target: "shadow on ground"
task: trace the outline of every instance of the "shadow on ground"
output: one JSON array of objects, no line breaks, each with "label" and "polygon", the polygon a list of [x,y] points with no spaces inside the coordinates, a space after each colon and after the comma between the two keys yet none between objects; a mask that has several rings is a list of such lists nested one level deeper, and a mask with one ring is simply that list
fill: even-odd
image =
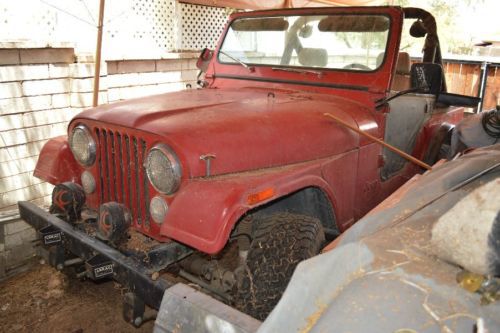
[{"label": "shadow on ground", "polygon": [[0,282],[0,332],[54,332],[75,333],[98,332],[131,332],[135,333],[152,332],[153,321],[145,323],[141,328],[137,329],[126,323],[122,318],[122,291],[118,284],[111,281],[96,283],[89,281],[81,281],[68,277],[47,265],[38,265],[29,271],[4,281]]}]

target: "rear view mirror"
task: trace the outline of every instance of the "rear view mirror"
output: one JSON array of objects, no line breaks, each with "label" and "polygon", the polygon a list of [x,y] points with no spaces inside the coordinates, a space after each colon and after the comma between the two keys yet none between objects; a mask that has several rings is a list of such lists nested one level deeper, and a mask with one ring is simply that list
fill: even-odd
[{"label": "rear view mirror", "polygon": [[212,58],[214,53],[213,50],[207,49],[209,48],[204,48],[201,52],[201,53],[196,63],[196,67],[202,72],[206,72],[208,68],[208,66]]}]

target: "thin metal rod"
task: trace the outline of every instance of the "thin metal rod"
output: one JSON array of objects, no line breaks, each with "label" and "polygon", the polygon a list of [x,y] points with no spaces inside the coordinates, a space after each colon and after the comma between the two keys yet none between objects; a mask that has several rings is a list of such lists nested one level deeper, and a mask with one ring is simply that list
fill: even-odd
[{"label": "thin metal rod", "polygon": [[84,261],[80,258],[73,258],[75,259],[71,259],[64,261],[64,266],[66,267],[74,265],[83,263]]},{"label": "thin metal rod", "polygon": [[94,21],[93,23],[88,21],[73,14],[48,2],[44,0],[40,0],[42,3],[59,11],[80,21],[89,25],[93,27],[96,27]]},{"label": "thin metal rod", "polygon": [[428,170],[432,170],[431,166],[418,159],[414,158],[414,157],[387,143],[363,131],[358,128],[354,127],[333,115],[329,113],[324,113],[324,115],[333,119],[338,123],[350,129],[359,134],[369,138],[406,159]]},{"label": "thin metal rod", "polygon": [[487,84],[487,80],[489,64],[488,62],[483,62],[481,66],[481,70],[479,83],[478,88],[478,96],[480,99],[480,101],[477,108],[476,113],[480,113],[483,111],[484,101],[484,97]]},{"label": "thin metal rod", "polygon": [[103,21],[104,15],[105,0],[100,0],[99,15],[97,37],[97,41],[95,59],[95,71],[94,78],[93,101],[93,105],[94,107],[98,105],[99,88],[100,74],[101,54],[102,46]]}]

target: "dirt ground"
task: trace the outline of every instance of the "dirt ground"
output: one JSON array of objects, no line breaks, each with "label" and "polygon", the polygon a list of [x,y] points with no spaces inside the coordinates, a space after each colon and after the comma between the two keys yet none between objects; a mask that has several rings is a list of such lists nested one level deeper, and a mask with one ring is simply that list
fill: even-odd
[{"label": "dirt ground", "polygon": [[0,332],[54,332],[75,333],[98,332],[131,332],[135,333],[152,332],[154,321],[145,322],[138,330],[127,323],[122,319],[122,310],[121,289],[112,281],[97,283],[90,281],[81,281],[69,278],[47,265],[38,265],[29,271],[4,281],[0,282]]}]

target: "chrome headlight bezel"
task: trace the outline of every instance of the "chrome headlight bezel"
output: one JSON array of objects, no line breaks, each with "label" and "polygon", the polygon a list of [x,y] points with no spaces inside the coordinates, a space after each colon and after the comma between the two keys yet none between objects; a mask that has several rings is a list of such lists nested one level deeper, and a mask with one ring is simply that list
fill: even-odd
[{"label": "chrome headlight bezel", "polygon": [[[93,165],[96,159],[96,154],[97,150],[96,143],[88,127],[82,124],[79,124],[73,128],[69,137],[69,146],[71,151],[73,155],[77,161],[79,163],[83,166],[88,167]],[[76,131],[82,131],[86,135],[88,143],[86,147],[88,154],[88,159],[86,160],[82,159],[80,155],[79,157],[75,152],[73,148],[73,139]]]},{"label": "chrome headlight bezel", "polygon": [[[180,186],[182,174],[182,169],[179,160],[177,156],[171,148],[165,144],[161,143],[153,146],[149,151],[146,157],[144,164],[148,178],[153,187],[160,193],[168,195],[176,192]],[[164,175],[155,175],[152,171],[150,166],[152,155],[156,153],[160,153],[164,155],[170,164],[170,168],[174,178],[171,179],[171,184],[167,189],[159,185],[155,177],[160,176],[166,176]]]}]

